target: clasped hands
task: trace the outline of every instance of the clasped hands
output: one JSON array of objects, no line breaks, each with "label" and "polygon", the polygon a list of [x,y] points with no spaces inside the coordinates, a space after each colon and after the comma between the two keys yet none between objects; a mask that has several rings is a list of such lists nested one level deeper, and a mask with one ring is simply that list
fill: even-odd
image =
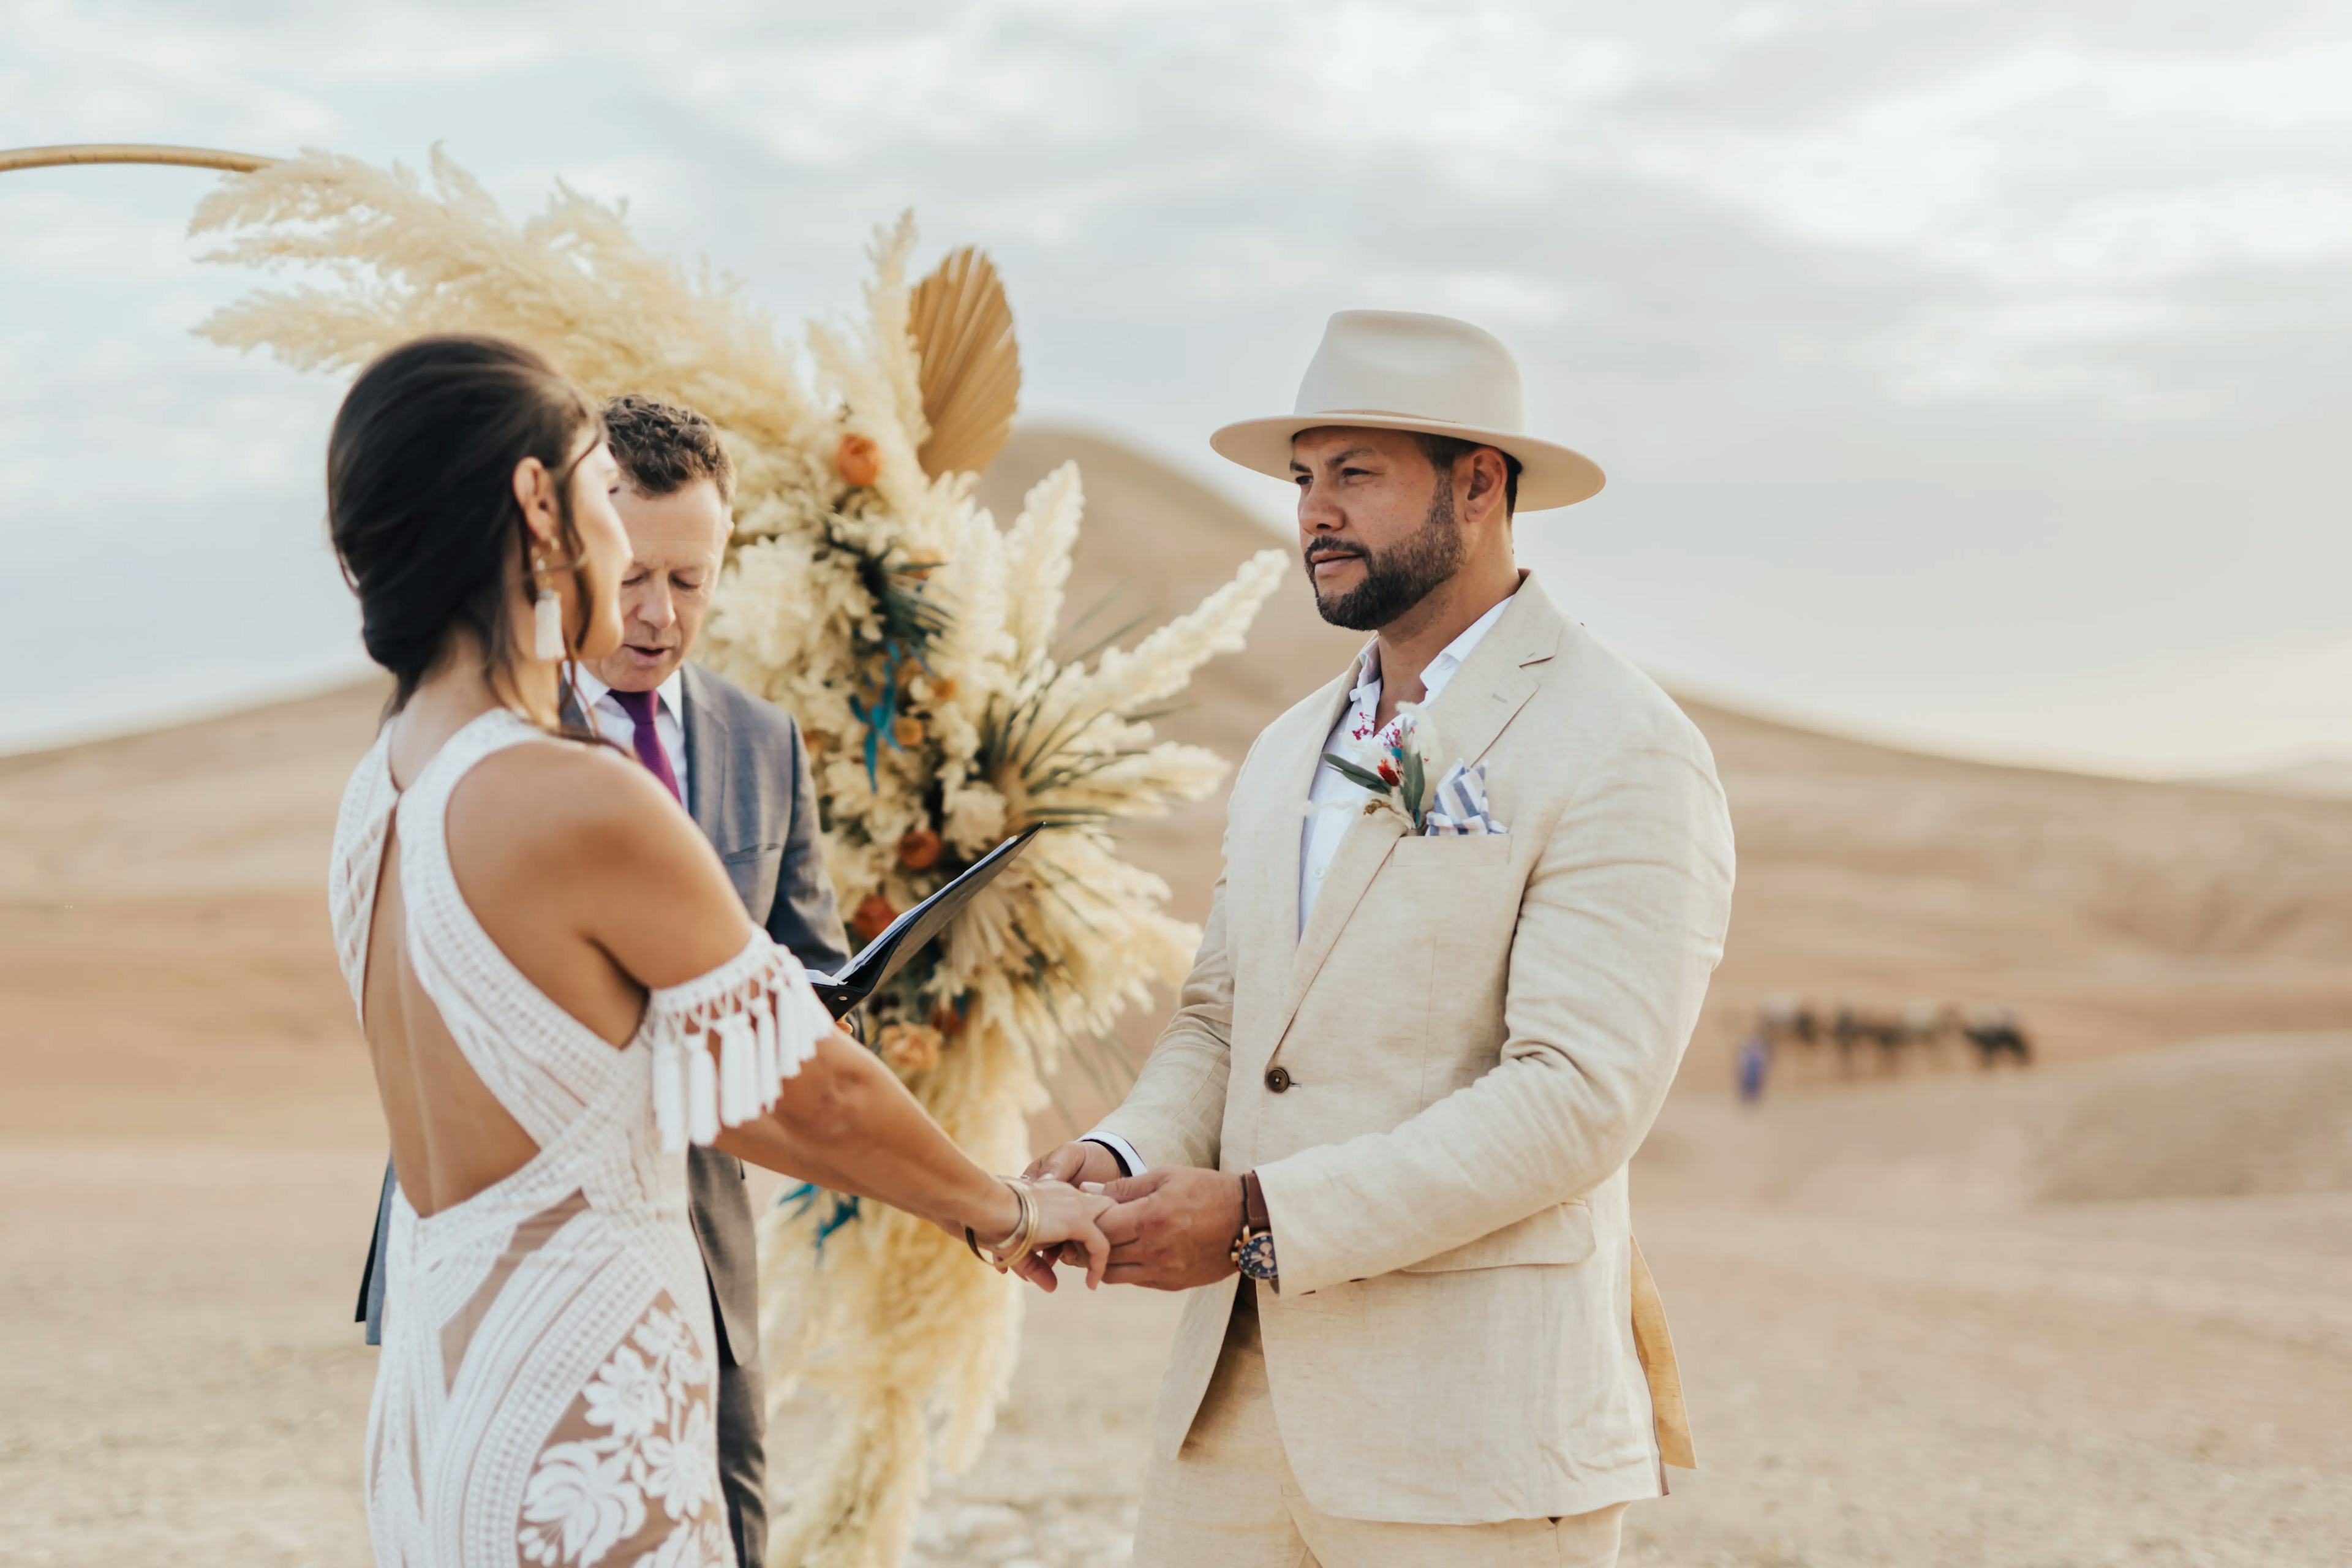
[{"label": "clasped hands", "polygon": [[[1097,1143],[1075,1141],[1034,1161],[1024,1173],[1027,1179],[1059,1181],[1109,1197],[1114,1205],[1097,1218],[1100,1232],[1111,1243],[1105,1280],[1165,1290],[1193,1289],[1236,1272],[1231,1253],[1244,1220],[1244,1194],[1241,1176],[1192,1167],[1171,1166],[1125,1178],[1109,1149]],[[1066,1247],[1045,1247],[1031,1253],[1016,1266],[1015,1272],[1049,1293],[1056,1288],[1055,1264],[1065,1260]],[[1083,1252],[1066,1260],[1083,1261]]]}]

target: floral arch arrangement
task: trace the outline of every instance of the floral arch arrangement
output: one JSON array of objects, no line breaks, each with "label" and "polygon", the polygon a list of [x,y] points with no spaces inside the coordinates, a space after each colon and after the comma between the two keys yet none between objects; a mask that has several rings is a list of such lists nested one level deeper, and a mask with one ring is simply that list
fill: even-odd
[{"label": "floral arch arrangement", "polygon": [[[93,162],[172,162],[236,172],[197,206],[192,231],[218,240],[207,259],[295,273],[290,286],[257,290],[205,321],[203,335],[309,370],[348,372],[392,344],[427,331],[486,331],[530,342],[595,395],[637,392],[694,406],[719,426],[739,468],[734,534],[699,658],[802,721],[814,761],[826,867],[858,941],[1010,835],[1035,823],[1051,829],[870,1006],[874,1045],[949,1131],[984,1166],[1015,1170],[1025,1161],[1025,1122],[1059,1059],[1102,1039],[1118,1013],[1188,966],[1199,932],[1165,913],[1166,885],[1118,856],[1111,827],[1205,796],[1227,768],[1209,751],[1155,740],[1150,726],[1209,657],[1234,650],[1287,566],[1280,551],[1261,552],[1197,608],[1123,648],[1062,649],[1055,642],[1083,504],[1075,464],[1045,477],[1008,526],[974,504],[975,479],[1009,437],[1021,375],[1012,316],[993,267],[966,248],[910,286],[911,218],[877,232],[863,322],[810,327],[806,364],[732,282],[646,251],[623,212],[560,185],[542,213],[519,225],[437,149],[427,179],[320,152],[285,161],[176,148],[94,147],[0,153],[0,169]],[[762,1221],[763,1342],[775,1399],[803,1379],[830,1396],[841,1419],[771,1535],[772,1563],[865,1568],[903,1559],[933,1458],[951,1471],[975,1459],[1011,1380],[1021,1314],[1014,1289],[933,1227],[898,1212],[804,1189]]]}]

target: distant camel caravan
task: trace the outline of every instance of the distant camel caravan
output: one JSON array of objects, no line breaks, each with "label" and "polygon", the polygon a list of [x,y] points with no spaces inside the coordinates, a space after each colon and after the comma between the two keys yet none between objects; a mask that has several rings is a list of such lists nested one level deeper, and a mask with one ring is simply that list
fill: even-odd
[{"label": "distant camel caravan", "polygon": [[1824,1047],[1833,1047],[1839,1074],[1853,1076],[1864,1047],[1874,1047],[1881,1072],[1898,1072],[1906,1057],[1915,1053],[1933,1062],[1947,1046],[1962,1043],[1973,1048],[1981,1066],[1990,1069],[2008,1058],[2022,1068],[2032,1061],[2031,1041],[2014,1011],[2004,1007],[1962,1008],[1954,1005],[1916,1001],[1895,1012],[1875,1011],[1842,1003],[1824,1008],[1811,1002],[1780,999],[1768,1002],[1758,1010],[1754,1031],[1772,1054],[1792,1045],[1811,1057]]}]

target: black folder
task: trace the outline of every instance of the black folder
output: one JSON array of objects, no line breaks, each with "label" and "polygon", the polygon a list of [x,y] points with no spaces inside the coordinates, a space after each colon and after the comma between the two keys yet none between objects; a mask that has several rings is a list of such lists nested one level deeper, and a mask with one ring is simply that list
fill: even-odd
[{"label": "black folder", "polygon": [[977,893],[1011,862],[1042,828],[1034,825],[1003,842],[942,888],[898,917],[836,973],[807,971],[810,986],[838,1019],[863,1004],[916,952],[940,934]]}]

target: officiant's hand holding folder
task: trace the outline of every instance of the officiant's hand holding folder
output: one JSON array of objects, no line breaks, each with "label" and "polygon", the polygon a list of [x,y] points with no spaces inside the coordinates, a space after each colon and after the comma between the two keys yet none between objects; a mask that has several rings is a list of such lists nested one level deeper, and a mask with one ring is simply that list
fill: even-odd
[{"label": "officiant's hand holding folder", "polygon": [[813,990],[837,1020],[854,1011],[919,950],[938,936],[982,889],[1021,853],[1042,827],[1034,824],[1000,844],[940,889],[903,913],[836,973],[806,971]]}]

